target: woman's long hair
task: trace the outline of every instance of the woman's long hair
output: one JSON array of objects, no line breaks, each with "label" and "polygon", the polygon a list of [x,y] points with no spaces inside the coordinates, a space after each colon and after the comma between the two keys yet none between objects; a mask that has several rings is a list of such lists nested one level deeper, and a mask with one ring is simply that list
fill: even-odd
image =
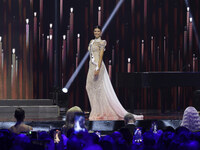
[{"label": "woman's long hair", "polygon": [[184,112],[182,121],[181,126],[183,126],[187,128],[191,131],[193,132],[196,131],[200,130],[200,119],[199,114],[195,108],[191,106],[190,106],[186,108]]}]

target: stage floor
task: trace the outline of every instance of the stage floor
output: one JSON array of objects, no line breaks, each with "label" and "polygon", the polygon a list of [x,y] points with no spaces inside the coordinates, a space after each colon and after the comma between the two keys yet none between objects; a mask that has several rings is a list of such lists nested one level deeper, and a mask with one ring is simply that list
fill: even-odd
[{"label": "stage floor", "polygon": [[[134,114],[140,115],[144,115],[144,120],[181,120],[183,115],[183,111],[179,112],[172,112],[166,111],[165,113],[161,113],[157,111],[158,112],[151,110],[153,111],[147,111],[137,110]],[[38,117],[31,118],[33,117],[25,118],[25,121],[29,122],[34,121],[65,121],[65,117],[66,111],[60,111],[60,115],[57,117],[42,118],[40,117],[36,118]],[[1,118],[0,116],[0,122],[14,122],[15,120],[14,116],[13,117],[5,118]],[[84,112],[86,120],[88,120],[89,116],[89,112]]]}]

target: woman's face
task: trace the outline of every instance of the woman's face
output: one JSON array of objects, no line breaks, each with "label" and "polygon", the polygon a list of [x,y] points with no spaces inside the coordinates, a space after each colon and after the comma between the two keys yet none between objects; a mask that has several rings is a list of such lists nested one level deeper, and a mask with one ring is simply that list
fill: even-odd
[{"label": "woman's face", "polygon": [[101,37],[101,30],[97,28],[95,28],[94,31],[94,37],[97,38]]}]

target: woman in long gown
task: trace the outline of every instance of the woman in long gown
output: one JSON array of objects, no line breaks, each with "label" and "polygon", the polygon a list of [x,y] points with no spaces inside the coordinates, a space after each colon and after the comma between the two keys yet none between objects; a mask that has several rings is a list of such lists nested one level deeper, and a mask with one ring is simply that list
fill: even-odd
[{"label": "woman in long gown", "polygon": [[[94,35],[95,39],[91,40],[89,44],[88,49],[90,53],[89,69],[88,71],[86,83],[86,88],[90,103],[91,107],[91,112],[89,118],[89,120],[123,120],[123,118],[128,112],[123,108],[116,95],[113,88],[108,74],[105,65],[103,61],[103,55],[105,50],[106,42],[106,41],[101,39],[101,28],[97,25],[94,29]],[[141,120],[143,119],[143,115],[134,115],[135,119],[137,120]]]}]

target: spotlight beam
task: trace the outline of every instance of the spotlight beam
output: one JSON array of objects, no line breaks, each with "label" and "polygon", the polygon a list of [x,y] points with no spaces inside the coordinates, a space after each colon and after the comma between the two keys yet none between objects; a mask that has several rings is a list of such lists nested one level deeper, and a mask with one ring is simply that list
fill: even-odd
[{"label": "spotlight beam", "polygon": [[80,70],[84,64],[87,59],[89,55],[89,51],[88,51],[83,58],[75,71],[70,78],[65,86],[62,90],[64,93],[67,93],[69,88],[74,80],[78,74]]},{"label": "spotlight beam", "polygon": [[[70,78],[66,85],[65,86],[62,90],[64,93],[67,93],[69,88],[70,88],[70,87],[72,83],[75,79],[82,67],[86,61],[89,55],[89,51],[87,51],[85,55],[81,61],[77,68]],[[110,23],[114,17],[116,13],[119,9],[121,5],[122,5],[125,0],[120,0],[117,4],[109,17],[104,25],[102,29],[102,36],[103,34]]]},{"label": "spotlight beam", "polygon": [[123,4],[124,0],[120,0],[117,4],[109,17],[105,23],[102,29],[102,35],[112,20],[119,9],[122,4]]}]

